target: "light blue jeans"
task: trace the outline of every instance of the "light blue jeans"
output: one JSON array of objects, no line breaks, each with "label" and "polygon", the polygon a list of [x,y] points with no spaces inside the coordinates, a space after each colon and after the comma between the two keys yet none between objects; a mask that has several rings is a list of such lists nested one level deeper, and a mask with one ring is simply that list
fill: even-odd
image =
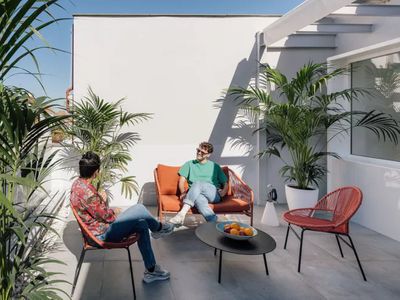
[{"label": "light blue jeans", "polygon": [[199,212],[203,215],[207,222],[217,222],[217,217],[212,209],[208,205],[208,203],[217,203],[221,201],[221,198],[216,188],[213,184],[206,182],[201,181],[197,181],[192,184],[187,193],[183,201],[184,204],[187,204],[192,207],[196,207]]},{"label": "light blue jeans", "polygon": [[154,218],[146,208],[141,204],[136,204],[119,214],[114,222],[110,224],[106,232],[97,237],[108,242],[118,242],[134,233],[139,233],[140,237],[138,241],[138,246],[144,261],[146,269],[154,267],[156,263],[150,240],[149,229],[153,232],[159,231],[160,226],[160,222]]}]

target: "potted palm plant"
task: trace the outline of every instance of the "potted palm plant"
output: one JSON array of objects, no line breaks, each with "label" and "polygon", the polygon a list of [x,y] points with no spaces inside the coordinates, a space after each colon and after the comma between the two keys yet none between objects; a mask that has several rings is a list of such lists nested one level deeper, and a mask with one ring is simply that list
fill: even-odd
[{"label": "potted palm plant", "polygon": [[347,70],[343,68],[328,69],[326,64],[319,64],[310,62],[302,67],[291,80],[279,71],[266,65],[260,76],[261,81],[266,87],[272,84],[276,87],[274,92],[269,92],[267,88],[249,87],[245,88],[237,87],[228,90],[228,94],[234,95],[240,106],[252,121],[259,124],[257,130],[266,133],[266,146],[257,156],[262,157],[277,156],[284,164],[280,171],[286,182],[285,190],[289,209],[304,207],[313,207],[318,199],[318,186],[327,173],[325,162],[328,155],[339,159],[339,154],[326,151],[328,130],[332,139],[339,134],[348,132],[351,127],[362,126],[372,131],[380,138],[397,143],[400,132],[399,125],[390,115],[375,111],[348,111],[341,105],[342,101],[356,100],[368,91],[356,88],[345,89],[339,92],[325,93],[327,82],[335,77],[345,75]]},{"label": "potted palm plant", "polygon": [[128,171],[128,164],[132,159],[130,151],[132,146],[140,140],[140,136],[137,132],[127,131],[127,127],[134,125],[151,118],[151,114],[147,113],[134,113],[124,112],[121,106],[124,99],[114,102],[109,102],[102,99],[89,88],[89,95],[80,102],[76,103],[71,111],[72,121],[69,125],[65,127],[65,133],[72,138],[61,143],[65,148],[67,157],[75,159],[88,151],[96,152],[102,158],[102,163],[99,176],[96,180],[95,184],[98,189],[106,191],[109,197],[113,197],[109,189],[118,183],[121,183],[121,193],[128,198],[132,198],[133,194],[138,192],[138,186],[134,176],[129,176],[125,175]]}]

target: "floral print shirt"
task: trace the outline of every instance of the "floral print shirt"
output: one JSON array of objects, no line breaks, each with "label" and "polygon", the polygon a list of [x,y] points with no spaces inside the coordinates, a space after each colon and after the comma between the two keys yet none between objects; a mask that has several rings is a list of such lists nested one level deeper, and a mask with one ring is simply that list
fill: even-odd
[{"label": "floral print shirt", "polygon": [[70,202],[73,207],[77,212],[81,219],[87,226],[88,228],[95,236],[103,234],[107,229],[110,223],[115,222],[115,215],[113,210],[107,206],[106,202],[102,198],[92,184],[88,183],[86,179],[82,178],[77,178],[74,182],[71,188]]}]

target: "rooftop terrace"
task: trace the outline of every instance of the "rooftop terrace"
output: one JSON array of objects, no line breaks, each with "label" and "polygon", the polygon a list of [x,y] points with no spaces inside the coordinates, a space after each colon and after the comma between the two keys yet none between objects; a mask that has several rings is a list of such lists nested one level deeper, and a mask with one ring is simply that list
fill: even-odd
[{"label": "rooftop terrace", "polygon": [[[343,245],[344,258],[341,258],[334,236],[321,233],[306,232],[303,251],[302,272],[297,274],[297,265],[299,242],[292,234],[289,238],[287,251],[283,249],[286,227],[282,220],[279,227],[270,227],[260,223],[263,207],[255,206],[255,226],[270,234],[277,241],[277,248],[267,255],[269,278],[265,274],[262,256],[240,256],[227,253],[223,254],[222,279],[221,285],[217,283],[218,265],[218,257],[214,257],[214,251],[196,238],[194,231],[199,222],[203,222],[201,217],[188,216],[186,220],[187,226],[162,239],[152,241],[156,257],[159,263],[172,273],[169,281],[146,284],[141,281],[144,269],[140,254],[136,245],[132,246],[135,283],[138,299],[220,299],[365,299],[398,299],[400,292],[399,280],[394,274],[400,274],[400,243],[356,224],[351,224],[351,233],[359,254],[368,281],[364,282],[351,249]],[[132,293],[126,252],[122,250],[102,251],[87,252],[73,300],[74,299],[132,299]],[[80,233],[72,214],[62,234],[63,243],[51,254],[67,263],[59,270],[65,272],[68,281],[72,281],[82,244]],[[246,216],[226,216],[230,219],[240,218],[245,222],[249,222]],[[278,205],[278,211],[280,215],[286,210],[286,205]],[[70,291],[70,287],[64,287],[65,291]]]}]

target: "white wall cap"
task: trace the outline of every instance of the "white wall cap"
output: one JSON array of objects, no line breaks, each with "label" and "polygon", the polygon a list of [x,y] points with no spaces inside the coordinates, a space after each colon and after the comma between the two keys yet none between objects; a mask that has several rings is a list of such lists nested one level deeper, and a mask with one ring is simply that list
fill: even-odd
[{"label": "white wall cap", "polygon": [[328,63],[336,65],[346,65],[353,62],[362,60],[378,56],[389,54],[395,52],[400,51],[400,38],[394,39],[372,45],[347,52],[338,55],[332,56],[327,58]]}]

